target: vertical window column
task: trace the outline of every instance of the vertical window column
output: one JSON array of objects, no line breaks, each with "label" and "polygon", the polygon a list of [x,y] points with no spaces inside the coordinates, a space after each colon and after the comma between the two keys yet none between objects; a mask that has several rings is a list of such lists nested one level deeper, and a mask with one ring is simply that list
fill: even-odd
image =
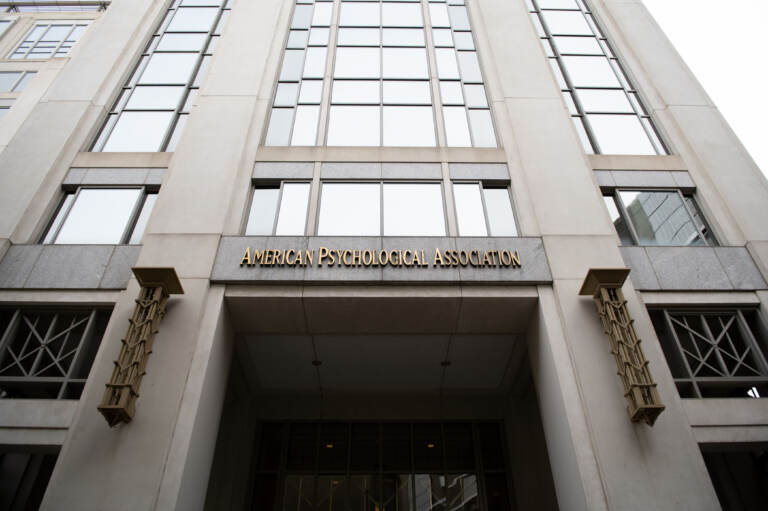
[{"label": "vertical window column", "polygon": [[285,146],[290,145],[316,145],[321,102],[323,95],[323,81],[325,73],[334,3],[330,0],[297,0],[294,9],[275,96],[265,145]]},{"label": "vertical window column", "polygon": [[135,152],[174,151],[190,111],[228,15],[230,0],[175,0],[147,46],[133,73],[112,108],[92,150],[110,152]]}]

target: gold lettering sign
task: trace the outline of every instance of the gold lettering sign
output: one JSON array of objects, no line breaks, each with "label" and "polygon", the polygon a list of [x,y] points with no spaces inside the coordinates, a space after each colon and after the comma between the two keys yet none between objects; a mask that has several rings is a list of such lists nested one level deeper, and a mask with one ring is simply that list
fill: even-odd
[{"label": "gold lettering sign", "polygon": [[320,246],[319,250],[281,249],[256,249],[247,246],[240,260],[240,267],[310,267],[316,264],[319,267],[395,267],[418,268],[432,267],[437,268],[465,267],[482,268],[519,268],[523,265],[518,250],[444,250],[436,249],[430,261],[424,250],[420,249],[369,250],[351,249],[332,249]]}]

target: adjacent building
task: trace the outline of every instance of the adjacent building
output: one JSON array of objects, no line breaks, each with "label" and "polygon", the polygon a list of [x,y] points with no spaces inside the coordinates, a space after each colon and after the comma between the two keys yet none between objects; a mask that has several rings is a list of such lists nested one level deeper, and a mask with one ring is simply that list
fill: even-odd
[{"label": "adjacent building", "polygon": [[768,503],[768,183],[640,0],[37,0],[0,3],[0,509],[53,510],[483,511],[568,510],[759,510]]}]

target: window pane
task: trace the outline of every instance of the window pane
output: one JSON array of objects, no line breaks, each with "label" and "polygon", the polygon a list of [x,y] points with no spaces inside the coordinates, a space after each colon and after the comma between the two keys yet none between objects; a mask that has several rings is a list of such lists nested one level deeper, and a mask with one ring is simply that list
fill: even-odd
[{"label": "window pane", "polygon": [[341,80],[335,80],[333,84],[332,99],[332,104],[380,104],[380,81],[363,81]]},{"label": "window pane", "polygon": [[447,145],[453,147],[470,147],[472,146],[466,112],[464,107],[442,107],[445,126]]},{"label": "window pane", "polygon": [[474,50],[475,48],[471,32],[455,32],[454,36],[456,48],[462,50]]},{"label": "window pane", "polygon": [[143,191],[138,189],[81,189],[54,243],[61,244],[119,244],[134,211],[137,202]]},{"label": "window pane", "polygon": [[450,29],[432,29],[434,45],[437,47],[453,47],[453,40]]},{"label": "window pane", "polygon": [[393,27],[419,27],[423,26],[421,5],[417,3],[392,3],[386,2],[382,4],[382,25]]},{"label": "window pane", "polygon": [[302,105],[297,108],[291,142],[292,146],[308,146],[316,144],[317,134],[317,128],[320,108],[319,105]]},{"label": "window pane", "polygon": [[636,116],[622,115],[588,115],[587,117],[602,154],[639,154],[652,155],[657,154],[655,150]]},{"label": "window pane", "polygon": [[330,29],[326,28],[319,28],[315,27],[310,30],[309,43],[311,45],[321,45],[323,46],[328,45],[330,32]]},{"label": "window pane", "polygon": [[286,50],[284,54],[283,62],[279,80],[282,81],[300,81],[304,63],[304,54],[305,50]]},{"label": "window pane", "polygon": [[459,51],[457,54],[462,77],[462,80],[466,83],[481,83],[483,82],[478,59],[476,52]]},{"label": "window pane", "polygon": [[130,237],[129,244],[136,244],[140,243],[150,216],[157,198],[157,194],[148,194],[145,199],[139,216],[136,222]]},{"label": "window pane", "polygon": [[576,91],[585,112],[618,112],[633,113],[634,111],[623,90],[598,90],[580,89]]},{"label": "window pane", "polygon": [[429,8],[431,23],[432,27],[450,27],[450,23],[448,15],[447,7],[443,4],[430,3]]},{"label": "window pane", "polygon": [[609,213],[610,218],[613,223],[619,237],[622,245],[629,246],[634,245],[634,241],[627,225],[624,219],[620,214],[615,203],[613,196],[604,196],[603,198]]},{"label": "window pane", "polygon": [[174,109],[179,105],[182,97],[186,90],[185,86],[171,87],[163,86],[153,87],[140,86],[135,88],[125,108],[130,109],[165,109],[169,110]]},{"label": "window pane", "polygon": [[295,106],[299,84],[297,83],[279,83],[277,89],[274,102],[274,106]]},{"label": "window pane", "polygon": [[123,112],[120,116],[103,149],[104,152],[154,152],[159,150],[170,124],[174,117],[174,112]]},{"label": "window pane", "polygon": [[219,10],[218,8],[179,8],[168,27],[167,31],[174,32],[209,32],[211,28]]},{"label": "window pane", "polygon": [[441,80],[446,79],[458,79],[460,78],[454,49],[449,48],[436,48],[435,51],[436,62],[437,62],[438,75]]},{"label": "window pane", "polygon": [[455,81],[440,81],[439,85],[440,87],[441,97],[443,105],[464,105],[464,100],[462,92],[461,82]]},{"label": "window pane", "polygon": [[430,86],[428,81],[383,81],[383,102],[386,104],[431,104],[431,94]]},{"label": "window pane", "polygon": [[35,71],[30,72],[28,71],[15,87],[13,91],[16,92],[24,90],[24,89],[32,78],[36,75]]},{"label": "window pane", "polygon": [[291,24],[291,28],[296,29],[304,29],[309,28],[312,16],[313,6],[311,5],[296,5],[295,8],[294,13]]},{"label": "window pane", "polygon": [[677,192],[635,191],[621,191],[619,194],[637,234],[639,243],[643,245],[690,245],[703,243],[691,217],[687,210],[681,197]]},{"label": "window pane", "polygon": [[578,35],[594,35],[588,24],[583,14],[579,11],[542,11],[541,14],[548,27],[551,34]]},{"label": "window pane", "polygon": [[255,188],[254,192],[245,233],[245,235],[271,235],[273,231],[275,217],[277,210],[277,203],[279,196],[279,188]]},{"label": "window pane", "polygon": [[441,184],[385,183],[383,191],[383,208],[384,236],[445,236],[445,222],[443,210],[442,189]]},{"label": "window pane", "polygon": [[544,9],[577,9],[578,7],[574,0],[540,0],[536,3],[538,3],[539,8]]},{"label": "window pane", "polygon": [[383,110],[384,122],[384,146],[435,146],[435,134],[433,113],[431,107],[391,107],[385,106]]},{"label": "window pane", "polygon": [[419,78],[428,79],[429,75],[428,71],[426,50],[421,48],[383,48],[383,78]]},{"label": "window pane", "polygon": [[603,53],[595,37],[555,37],[554,41],[557,48],[560,53],[593,54],[602,55]]},{"label": "window pane", "polygon": [[330,106],[327,145],[332,146],[380,146],[380,107]]},{"label": "window pane", "polygon": [[48,244],[53,243],[54,239],[58,232],[59,227],[66,217],[74,201],[75,195],[71,193],[66,195],[65,198],[61,205],[44,238],[43,243]]},{"label": "window pane", "polygon": [[380,42],[380,31],[378,28],[374,29],[368,28],[340,28],[338,32],[338,45],[341,46],[349,45],[360,46],[378,46]]},{"label": "window pane", "polygon": [[294,235],[299,236],[304,235],[306,223],[310,188],[310,183],[284,183],[283,188],[282,195],[275,235]]},{"label": "window pane", "polygon": [[361,27],[370,26],[380,27],[380,3],[364,3],[342,2],[339,24],[341,26],[359,26]]},{"label": "window pane", "polygon": [[607,58],[603,57],[577,56],[566,56],[561,58],[563,62],[574,87],[622,87],[609,63]]},{"label": "window pane", "polygon": [[516,226],[509,193],[508,188],[483,188],[491,236],[517,236]]},{"label": "window pane", "polygon": [[458,224],[458,231],[460,236],[487,236],[487,232],[486,223],[479,184],[475,183],[468,184],[453,184],[454,200]]},{"label": "window pane", "polygon": [[0,92],[10,92],[18,79],[22,76],[22,72],[0,72]]},{"label": "window pane", "polygon": [[265,145],[270,146],[285,146],[289,145],[290,136],[293,120],[294,108],[273,108],[271,114],[269,126],[265,141]]},{"label": "window pane", "polygon": [[336,51],[336,57],[334,73],[334,78],[380,78],[380,50],[377,48],[355,48],[339,47]]},{"label": "window pane", "polygon": [[316,2],[315,5],[312,21],[312,26],[328,26],[330,25],[333,8],[333,3],[329,2]]},{"label": "window pane", "polygon": [[465,92],[467,106],[471,108],[488,108],[488,104],[484,87],[483,85],[474,85],[466,84],[464,87],[464,94]]},{"label": "window pane", "polygon": [[323,82],[320,80],[302,80],[299,98],[299,103],[320,103],[322,98]]},{"label": "window pane", "polygon": [[383,46],[410,46],[421,47],[425,46],[424,29],[407,29],[387,28],[383,30]]},{"label": "window pane", "polygon": [[140,84],[187,84],[193,71],[199,55],[195,53],[178,53],[172,54],[156,53],[151,56],[147,65],[139,81]]},{"label": "window pane", "polygon": [[449,13],[452,26],[453,30],[471,30],[471,29],[467,12],[466,7],[462,6],[450,6],[449,9]]},{"label": "window pane", "polygon": [[496,141],[494,129],[489,110],[469,110],[469,118],[472,132],[474,147],[496,147]]},{"label": "window pane", "polygon": [[309,31],[305,30],[290,30],[288,40],[285,48],[299,49],[303,49],[306,47],[309,35]]},{"label": "window pane", "polygon": [[380,183],[324,183],[322,189],[318,228],[318,236],[380,236]]},{"label": "window pane", "polygon": [[186,51],[197,52],[201,51],[207,38],[207,34],[200,33],[198,34],[180,34],[170,33],[162,36],[155,51]]},{"label": "window pane", "polygon": [[306,56],[303,73],[303,78],[323,78],[325,74],[327,48],[323,47],[309,47],[306,52]]}]

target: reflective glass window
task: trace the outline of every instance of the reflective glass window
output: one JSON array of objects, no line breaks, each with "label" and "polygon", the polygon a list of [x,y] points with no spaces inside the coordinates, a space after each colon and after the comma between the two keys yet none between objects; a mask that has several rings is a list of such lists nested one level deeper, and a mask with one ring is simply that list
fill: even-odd
[{"label": "reflective glass window", "polygon": [[68,54],[71,49],[83,34],[90,22],[86,20],[74,21],[63,20],[59,21],[40,21],[30,30],[22,41],[14,50],[8,58],[13,59],[45,59],[53,57],[62,57]]},{"label": "reflective glass window", "polygon": [[377,183],[324,183],[322,187],[317,234],[321,236],[379,236],[381,232],[381,185]]},{"label": "reflective glass window", "polygon": [[445,236],[446,231],[442,195],[442,186],[438,183],[385,183],[383,187],[383,236]]}]

